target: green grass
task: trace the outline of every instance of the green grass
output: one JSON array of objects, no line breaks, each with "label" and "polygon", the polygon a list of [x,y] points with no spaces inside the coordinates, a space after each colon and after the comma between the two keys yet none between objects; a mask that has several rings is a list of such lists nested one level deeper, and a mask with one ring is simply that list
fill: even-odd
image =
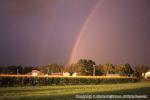
[{"label": "green grass", "polygon": [[[150,82],[139,82],[135,83],[127,83],[109,84],[91,85],[75,85],[53,86],[33,86],[15,87],[0,87],[0,100],[77,100],[75,99],[79,100],[80,99],[75,98],[75,95],[80,94],[87,95],[85,94],[94,95],[107,95],[111,94],[120,95],[126,94],[131,95],[146,95],[149,97],[145,100],[150,100],[149,96],[150,92]],[[145,99],[129,99],[132,100],[143,100]],[[103,99],[106,100],[113,100],[111,99]],[[121,99],[122,100],[128,100],[126,99]],[[88,100],[86,99],[81,99],[84,100]],[[117,99],[117,100],[121,100],[119,99]],[[95,98],[94,100],[96,100]]]}]

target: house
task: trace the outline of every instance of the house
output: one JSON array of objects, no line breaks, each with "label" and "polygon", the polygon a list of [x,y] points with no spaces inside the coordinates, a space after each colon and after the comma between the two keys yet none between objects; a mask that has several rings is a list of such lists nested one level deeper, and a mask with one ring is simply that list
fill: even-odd
[{"label": "house", "polygon": [[63,72],[63,76],[70,76],[70,73],[68,72]]},{"label": "house", "polygon": [[40,71],[38,70],[32,70],[32,76],[36,76],[40,74]]},{"label": "house", "polygon": [[77,73],[75,72],[71,75],[73,76],[77,76]]},{"label": "house", "polygon": [[150,79],[150,69],[149,71],[145,73],[145,77],[146,79]]}]

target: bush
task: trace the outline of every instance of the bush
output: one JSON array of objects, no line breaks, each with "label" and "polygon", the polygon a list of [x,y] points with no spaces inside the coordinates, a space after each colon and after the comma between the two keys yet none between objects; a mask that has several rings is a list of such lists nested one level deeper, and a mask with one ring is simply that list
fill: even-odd
[{"label": "bush", "polygon": [[81,76],[73,77],[46,77],[42,76],[44,77],[39,76],[33,77],[35,76],[0,76],[0,86],[10,86],[31,85],[60,85],[77,84],[93,84],[110,83],[118,83],[133,82],[137,82],[138,80],[138,79],[133,77],[121,78],[122,77],[116,78],[106,78],[89,76],[85,77],[87,76],[81,77],[83,76],[79,77]]}]

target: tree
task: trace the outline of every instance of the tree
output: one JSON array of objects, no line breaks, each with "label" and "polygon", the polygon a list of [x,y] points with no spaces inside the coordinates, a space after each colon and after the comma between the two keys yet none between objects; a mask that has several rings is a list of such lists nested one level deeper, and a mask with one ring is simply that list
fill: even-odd
[{"label": "tree", "polygon": [[126,63],[125,65],[124,63],[123,70],[126,75],[128,75],[133,74],[134,70],[133,72],[133,69],[132,69],[130,64]]},{"label": "tree", "polygon": [[0,74],[3,74],[3,68],[4,67],[0,66]]},{"label": "tree", "polygon": [[121,75],[124,75],[125,74],[124,69],[124,65],[115,65],[115,73],[117,73]]},{"label": "tree", "polygon": [[19,71],[23,72],[21,73],[23,74],[27,74],[32,72],[32,70],[39,70],[39,68],[37,67],[30,66],[26,66],[21,68],[23,69]]},{"label": "tree", "polygon": [[103,74],[102,70],[103,66],[100,64],[96,66],[95,67],[95,75],[98,76]]},{"label": "tree", "polygon": [[141,77],[143,72],[144,75],[149,69],[150,71],[150,67],[143,65],[137,65],[135,68],[135,74],[137,77]]},{"label": "tree", "polygon": [[78,74],[81,70],[81,67],[77,65],[79,64],[76,63],[75,64],[71,64],[71,66],[69,68],[69,72],[73,73],[74,72],[78,72]]},{"label": "tree", "polygon": [[115,71],[115,66],[114,65],[110,63],[107,63],[102,66],[102,71],[104,75],[108,74],[109,73],[114,73]]},{"label": "tree", "polygon": [[51,64],[43,66],[39,69],[44,73],[46,74],[57,73],[65,71],[64,70],[64,66],[60,64]]},{"label": "tree", "polygon": [[2,66],[4,67],[0,67],[0,73],[3,74],[26,74],[32,72],[33,69],[38,69],[38,67],[26,66],[27,67],[19,66]]},{"label": "tree", "polygon": [[91,60],[85,59],[80,59],[77,63],[77,65],[79,68],[82,75],[93,75],[93,67],[95,64],[95,62]]}]

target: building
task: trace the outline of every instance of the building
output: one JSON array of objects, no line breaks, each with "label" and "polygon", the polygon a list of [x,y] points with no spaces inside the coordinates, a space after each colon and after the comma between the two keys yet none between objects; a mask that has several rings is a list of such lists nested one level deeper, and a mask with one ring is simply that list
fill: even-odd
[{"label": "building", "polygon": [[32,70],[32,76],[36,76],[40,74],[40,71],[38,70]]},{"label": "building", "polygon": [[63,72],[63,76],[70,76],[70,73],[68,72]]},{"label": "building", "polygon": [[145,73],[145,77],[146,79],[150,79],[150,69],[149,71]]}]

